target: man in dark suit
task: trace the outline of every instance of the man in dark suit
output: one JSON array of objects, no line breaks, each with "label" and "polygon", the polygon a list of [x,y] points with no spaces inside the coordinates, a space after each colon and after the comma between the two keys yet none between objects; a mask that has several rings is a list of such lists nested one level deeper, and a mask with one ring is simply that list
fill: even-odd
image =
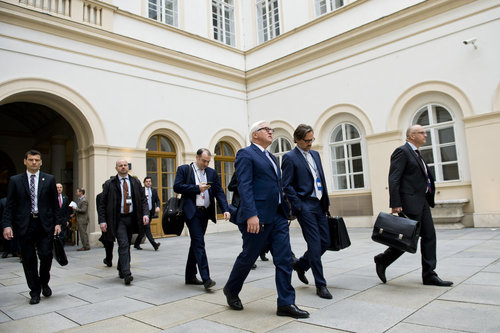
[{"label": "man in dark suit", "polygon": [[[112,267],[113,251],[114,245],[114,241],[108,239],[107,234],[106,232],[101,231],[101,236],[98,240],[102,242],[105,249],[105,253],[106,255],[104,259],[103,258],[103,263],[108,267]],[[101,200],[102,194],[102,192],[96,196],[96,208],[98,215],[99,213],[99,208]],[[104,189],[104,184],[102,184],[102,188]],[[110,177],[113,178],[115,177]]]},{"label": "man in dark suit", "polygon": [[[152,180],[149,176],[144,178],[143,182],[144,184],[143,190],[145,194],[148,204],[148,208],[150,221],[160,212],[160,208],[161,204],[159,198],[158,193],[156,189],[152,188]],[[156,242],[152,236],[150,224],[144,225],[144,233],[137,236],[134,245],[134,249],[142,250],[142,246],[141,248],[140,245],[145,234],[152,246],[157,251],[161,244]]]},{"label": "man in dark suit", "polygon": [[118,252],[119,258],[117,268],[119,272],[119,277],[124,279],[125,285],[129,285],[133,279],[130,269],[130,248],[131,238],[133,233],[140,233],[143,226],[149,223],[149,218],[147,201],[141,186],[140,181],[128,174],[129,168],[127,161],[123,160],[117,160],[115,168],[119,174],[105,182],[99,206],[99,214],[98,218],[101,230],[106,233],[106,240],[111,241],[116,237],[118,244]]},{"label": "man in dark suit", "polygon": [[235,169],[240,199],[237,215],[236,222],[242,235],[243,242],[242,251],[237,258],[227,282],[223,289],[228,305],[235,310],[242,310],[243,308],[239,295],[244,282],[252,267],[265,245],[269,243],[273,257],[273,262],[276,268],[276,285],[278,294],[277,307],[277,315],[298,318],[307,318],[309,313],[298,308],[295,304],[295,291],[291,284],[292,266],[292,254],[290,244],[287,216],[289,208],[286,204],[282,193],[281,172],[277,160],[266,149],[273,141],[273,130],[267,122],[259,121],[250,127],[250,146],[239,150],[236,156]]},{"label": "man in dark suit", "polygon": [[[63,186],[60,182],[56,184],[58,199],[58,210],[60,215],[63,222],[61,226],[61,231],[60,235],[61,239],[65,240],[66,234],[68,228],[70,223],[70,217],[72,213],[72,209],[69,205],[70,202],[68,197],[63,194]],[[63,240],[63,245],[65,242]]]},{"label": "man in dark suit", "polygon": [[[183,211],[186,223],[190,233],[191,241],[186,265],[185,276],[185,283],[190,284],[199,285],[203,284],[205,289],[208,290],[216,284],[210,277],[208,262],[205,247],[204,237],[209,219],[216,223],[216,213],[214,199],[215,197],[220,208],[224,213],[224,219],[228,220],[230,216],[227,200],[218,178],[217,172],[208,166],[211,160],[211,154],[209,150],[204,148],[199,148],[196,154],[196,162],[178,167],[174,184],[174,192],[182,194],[184,200]],[[197,265],[202,281],[198,280],[196,276],[196,267]],[[190,173],[189,182],[187,182]]]},{"label": "man in dark suit", "polygon": [[319,297],[327,299],[333,298],[326,286],[321,258],[328,248],[330,243],[330,236],[327,216],[329,205],[328,193],[320,156],[317,151],[311,150],[314,134],[312,127],[301,123],[294,132],[294,140],[297,146],[283,156],[282,167],[284,191],[289,200],[293,213],[297,218],[307,245],[307,250],[299,260],[293,263],[293,267],[302,283],[309,284],[304,272],[311,268],[315,280],[316,292]]},{"label": "man in dark suit", "polygon": [[[58,214],[58,204],[56,184],[54,176],[40,171],[42,163],[41,153],[35,150],[30,150],[25,154],[24,161],[26,172],[11,177],[8,187],[7,203],[4,211],[3,224],[4,229],[3,234],[4,238],[9,240],[16,236],[20,243],[23,267],[27,283],[30,289],[30,304],[39,304],[41,292],[46,298],[52,296],[52,291],[48,284],[50,279],[50,271],[52,262],[53,236],[61,231],[61,219]],[[38,270],[37,252],[40,263],[40,269]]]},{"label": "man in dark suit", "polygon": [[[419,125],[413,125],[406,130],[406,143],[395,150],[391,157],[389,177],[390,206],[393,213],[403,213],[410,218],[419,222],[420,227],[422,265],[422,277],[424,285],[451,286],[454,282],[441,280],[435,272],[436,264],[436,235],[430,207],[434,207],[434,196],[435,192],[434,177],[431,171],[425,163],[418,149],[425,144],[427,135],[425,129]],[[385,269],[405,252],[389,247],[385,252],[375,256],[376,272],[382,282],[386,283]]]}]

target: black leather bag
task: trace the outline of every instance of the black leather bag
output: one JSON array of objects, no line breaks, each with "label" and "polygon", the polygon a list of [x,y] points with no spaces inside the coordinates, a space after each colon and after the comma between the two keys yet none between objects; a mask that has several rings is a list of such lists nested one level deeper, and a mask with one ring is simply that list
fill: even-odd
[{"label": "black leather bag", "polygon": [[372,235],[372,240],[379,243],[410,253],[416,253],[418,241],[420,231],[418,222],[410,219],[402,213],[398,216],[382,212],[381,212],[376,219]]},{"label": "black leather bag", "polygon": [[333,251],[338,251],[345,248],[350,247],[351,243],[345,223],[342,217],[337,216],[333,217],[328,215],[328,221],[331,241],[328,250]]},{"label": "black leather bag", "polygon": [[57,262],[62,266],[64,266],[68,264],[68,260],[64,249],[64,240],[57,235],[54,235],[53,244],[53,250],[54,256]]},{"label": "black leather bag", "polygon": [[[165,234],[174,234],[180,236],[184,227],[184,221],[183,210],[184,198],[182,195],[181,198],[173,197],[169,198],[163,213],[162,222],[162,229]],[[187,185],[190,181],[191,175],[191,170],[189,170],[186,182]]]}]

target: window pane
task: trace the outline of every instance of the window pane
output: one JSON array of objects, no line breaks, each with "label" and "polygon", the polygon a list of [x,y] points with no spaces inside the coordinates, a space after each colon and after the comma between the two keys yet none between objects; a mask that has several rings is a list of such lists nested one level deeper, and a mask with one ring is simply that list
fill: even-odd
[{"label": "window pane", "polygon": [[425,107],[418,112],[421,112],[417,118],[415,124],[418,124],[422,126],[426,126],[429,125],[429,119],[428,114],[427,107]]},{"label": "window pane", "polygon": [[443,144],[444,143],[448,143],[455,142],[453,127],[448,127],[450,128],[440,129],[438,130],[439,142],[439,143]]},{"label": "window pane", "polygon": [[343,141],[342,128],[340,124],[333,132],[331,138],[331,142],[341,142]]},{"label": "window pane", "polygon": [[335,178],[335,184],[337,185],[336,188],[339,189],[347,189],[347,181],[346,176],[338,176],[336,177]]},{"label": "window pane", "polygon": [[234,162],[224,162],[224,172],[227,174],[233,174],[234,172]]},{"label": "window pane", "polygon": [[343,160],[335,163],[335,169],[337,169],[333,172],[336,174],[345,174],[346,172],[345,164],[345,160]]},{"label": "window pane", "polygon": [[360,143],[356,143],[358,144],[352,144],[350,145],[351,153],[351,157],[361,156],[361,147]]},{"label": "window pane", "polygon": [[439,123],[445,122],[452,121],[452,118],[450,113],[444,108],[440,106],[436,106],[435,109],[436,122]]},{"label": "window pane", "polygon": [[334,159],[341,159],[345,158],[344,149],[344,147],[342,146],[336,146],[338,147],[333,147],[334,151]]},{"label": "window pane", "polygon": [[427,164],[431,164],[434,163],[433,152],[432,154],[432,149],[421,149],[419,150],[422,156],[422,157]]},{"label": "window pane", "polygon": [[455,163],[451,164],[443,165],[443,176],[444,180],[454,180],[459,179],[458,167],[458,163]]},{"label": "window pane", "polygon": [[233,150],[229,144],[225,143],[224,144],[224,156],[234,156],[234,154]]},{"label": "window pane", "polygon": [[147,163],[147,172],[157,172],[157,162],[156,158],[150,158],[148,157],[146,161]]},{"label": "window pane", "polygon": [[433,138],[431,131],[428,130],[426,131],[427,135],[426,142],[423,146],[423,147],[432,146]]},{"label": "window pane", "polygon": [[346,127],[347,136],[347,140],[358,138],[359,138],[359,134],[355,127],[351,125],[347,124]]},{"label": "window pane", "polygon": [[284,152],[287,152],[291,150],[291,144],[287,139],[283,139],[283,144],[282,144]]},{"label": "window pane", "polygon": [[217,155],[222,155],[221,148],[221,143],[219,142],[218,144],[217,142],[214,153]]},{"label": "window pane", "polygon": [[363,171],[362,160],[360,158],[352,161],[353,170],[351,171],[356,172],[361,172]]},{"label": "window pane", "polygon": [[362,174],[358,175],[354,175],[354,188],[363,188],[364,186],[364,179]]},{"label": "window pane", "polygon": [[457,161],[457,155],[456,150],[454,144],[453,146],[449,146],[440,148],[441,156],[441,161],[444,162]]},{"label": "window pane", "polygon": [[162,136],[160,139],[161,151],[166,152],[175,152],[175,151],[172,146],[169,140],[166,138]]},{"label": "window pane", "polygon": [[157,174],[153,173],[149,174],[148,172],[147,176],[151,177],[151,179],[153,187],[157,186],[158,184],[158,179]]},{"label": "window pane", "polygon": [[174,159],[172,158],[162,158],[161,167],[162,172],[174,172]]},{"label": "window pane", "polygon": [[149,151],[157,151],[157,135],[153,136],[148,140],[146,147]]}]

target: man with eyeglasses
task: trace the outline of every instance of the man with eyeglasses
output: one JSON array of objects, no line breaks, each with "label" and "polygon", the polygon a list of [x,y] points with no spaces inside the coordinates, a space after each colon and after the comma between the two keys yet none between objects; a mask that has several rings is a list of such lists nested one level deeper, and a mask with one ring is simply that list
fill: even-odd
[{"label": "man with eyeglasses", "polygon": [[[390,205],[393,213],[403,213],[412,219],[420,222],[422,277],[423,285],[451,286],[454,282],[441,280],[435,272],[437,262],[436,255],[436,235],[430,207],[434,207],[434,196],[435,192],[434,177],[431,171],[423,159],[418,149],[425,144],[427,135],[425,129],[420,125],[413,125],[406,130],[406,143],[395,150],[392,154],[389,175],[389,183]],[[402,255],[404,251],[389,247],[386,251],[374,257],[376,272],[382,282],[386,283],[385,269]]]},{"label": "man with eyeglasses", "polygon": [[292,266],[292,254],[290,244],[287,215],[289,209],[282,194],[281,172],[276,158],[265,149],[273,142],[273,130],[266,121],[260,121],[253,124],[250,129],[250,145],[238,151],[235,162],[235,171],[238,182],[237,186],[240,197],[240,201],[235,221],[242,235],[243,242],[242,251],[237,257],[227,282],[223,289],[229,308],[236,310],[242,310],[243,306],[239,297],[243,284],[257,258],[266,244],[270,243],[274,264],[276,268],[276,286],[278,295],[276,315],[298,318],[309,318],[309,313],[298,308],[295,304],[295,291],[291,284]]},{"label": "man with eyeglasses", "polygon": [[282,165],[284,191],[290,202],[292,212],[297,218],[307,245],[307,250],[301,258],[293,264],[293,268],[297,273],[300,280],[306,284],[310,283],[304,273],[311,268],[314,277],[317,295],[322,298],[332,299],[332,295],[327,288],[322,266],[321,257],[326,251],[330,244],[330,236],[327,215],[330,205],[326,183],[319,153],[311,149],[314,138],[314,133],[312,127],[301,123],[294,132],[295,148],[283,156]]}]

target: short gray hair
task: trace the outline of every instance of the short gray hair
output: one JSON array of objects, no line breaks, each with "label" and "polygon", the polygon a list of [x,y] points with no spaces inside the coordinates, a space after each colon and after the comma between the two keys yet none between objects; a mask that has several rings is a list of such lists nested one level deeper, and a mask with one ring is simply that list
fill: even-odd
[{"label": "short gray hair", "polygon": [[267,123],[267,121],[265,120],[261,120],[252,124],[250,128],[249,134],[249,138],[252,143],[253,136],[253,133],[257,131],[263,123]]}]

